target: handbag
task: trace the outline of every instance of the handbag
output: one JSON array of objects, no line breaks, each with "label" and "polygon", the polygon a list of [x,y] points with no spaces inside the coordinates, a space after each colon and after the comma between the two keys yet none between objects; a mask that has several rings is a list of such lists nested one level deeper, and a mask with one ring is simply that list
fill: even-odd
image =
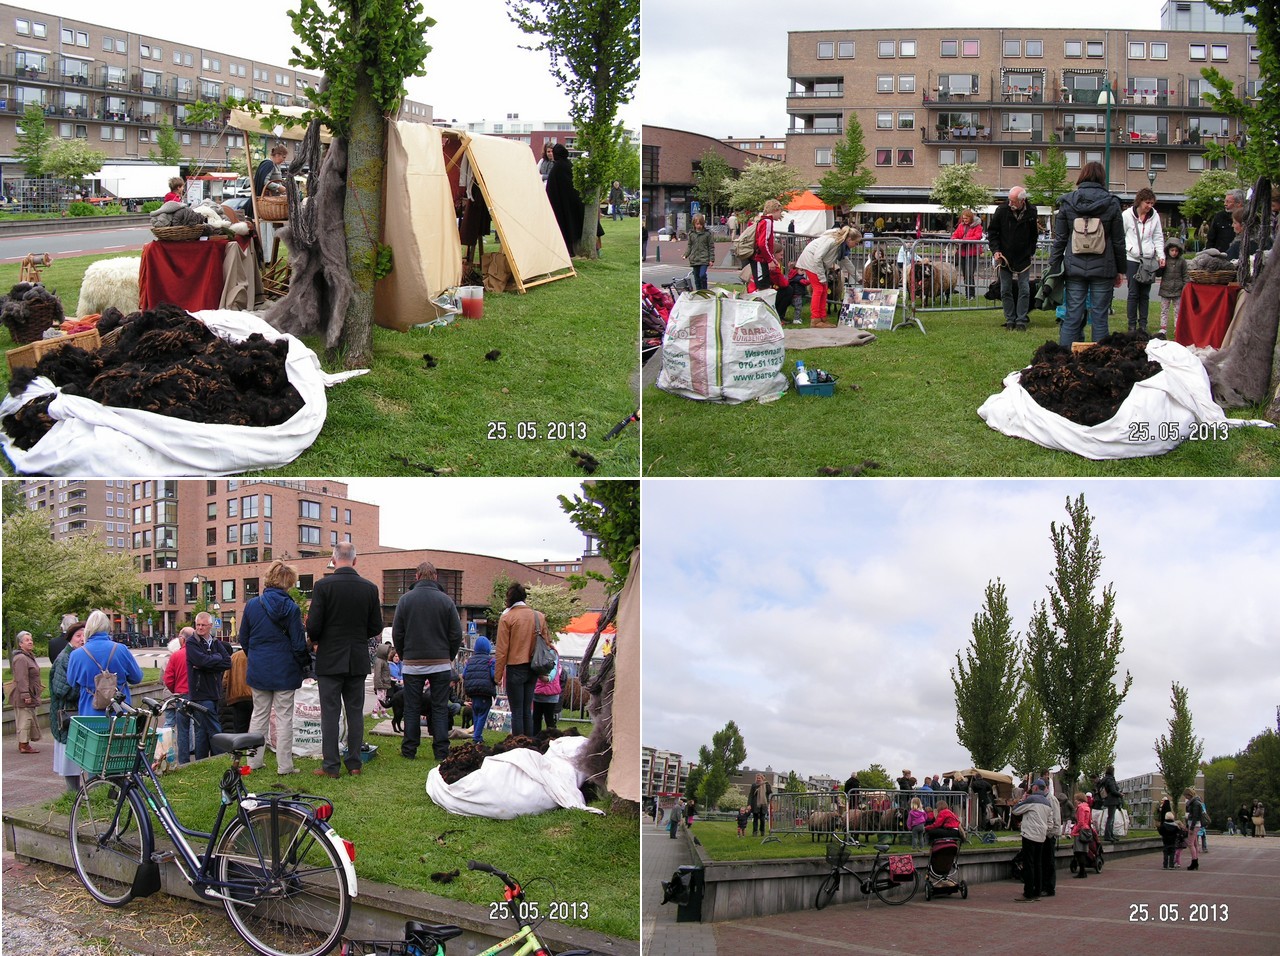
[{"label": "handbag", "polygon": [[555,650],[543,638],[541,627],[541,617],[535,610],[535,647],[530,662],[530,671],[539,676],[545,676],[553,670],[558,660]]},{"label": "handbag", "polygon": [[1158,257],[1145,255],[1142,248],[1142,223],[1136,223],[1136,229],[1139,248],[1139,265],[1134,277],[1135,282],[1150,285],[1155,281],[1159,267]]},{"label": "handbag", "polygon": [[909,882],[914,878],[915,866],[913,857],[907,853],[902,855],[890,855],[889,860],[889,872],[892,882]]}]

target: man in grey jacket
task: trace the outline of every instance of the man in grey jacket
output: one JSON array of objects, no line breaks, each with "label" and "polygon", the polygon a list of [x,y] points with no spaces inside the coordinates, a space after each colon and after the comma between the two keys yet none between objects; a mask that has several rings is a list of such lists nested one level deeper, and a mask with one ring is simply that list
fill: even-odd
[{"label": "man in grey jacket", "polygon": [[1037,778],[1032,785],[1031,791],[1011,810],[1012,814],[1021,818],[1022,854],[1024,858],[1024,894],[1017,901],[1033,901],[1043,894],[1043,855],[1046,849],[1052,823],[1052,811],[1043,780]]},{"label": "man in grey jacket", "polygon": [[435,759],[439,762],[449,753],[449,696],[453,663],[462,643],[462,630],[456,605],[437,582],[437,570],[431,562],[423,562],[418,566],[416,584],[398,601],[392,625],[392,642],[401,659],[404,688],[404,732],[401,749],[402,757],[415,760],[421,737],[420,719],[424,686],[430,685],[430,728]]}]

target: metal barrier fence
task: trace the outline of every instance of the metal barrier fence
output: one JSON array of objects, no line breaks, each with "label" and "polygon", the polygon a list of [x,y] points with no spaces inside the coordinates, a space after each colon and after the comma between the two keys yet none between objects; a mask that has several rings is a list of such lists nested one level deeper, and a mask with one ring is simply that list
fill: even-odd
[{"label": "metal barrier fence", "polygon": [[906,820],[912,797],[920,797],[923,808],[935,807],[944,800],[967,828],[972,828],[969,793],[964,791],[899,790],[861,789],[847,794],[836,790],[774,793],[769,800],[769,825],[764,842],[779,841],[783,835],[809,835],[811,840],[830,839],[831,834],[839,834],[843,839],[860,838],[867,842],[885,835],[907,833]]},{"label": "metal barrier fence", "polygon": [[[986,241],[926,237],[902,242],[896,259],[900,280],[904,318],[895,328],[910,323],[925,331],[917,314],[928,312],[984,310],[1003,308],[999,296],[999,276]],[[1048,261],[1048,248],[1042,244],[1031,261],[1030,280],[1037,285],[1045,273]],[[994,283],[996,298],[985,298]]]}]

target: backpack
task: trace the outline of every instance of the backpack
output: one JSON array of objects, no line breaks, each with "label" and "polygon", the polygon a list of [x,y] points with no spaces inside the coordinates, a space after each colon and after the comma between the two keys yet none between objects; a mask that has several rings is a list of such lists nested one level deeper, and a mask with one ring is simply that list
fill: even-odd
[{"label": "backpack", "polygon": [[96,709],[106,711],[111,705],[118,691],[118,677],[108,669],[116,647],[114,643],[109,655],[107,668],[100,665],[85,646],[86,653],[99,669],[99,673],[94,677],[94,693],[91,705]]},{"label": "backpack", "polygon": [[1078,217],[1073,221],[1071,243],[1072,253],[1076,255],[1089,254],[1101,254],[1105,252],[1106,244],[1106,234],[1103,220],[1095,217]]},{"label": "backpack", "polygon": [[734,242],[732,251],[738,259],[749,260],[754,258],[755,252],[755,233],[758,220],[754,218],[743,230],[739,236]]}]

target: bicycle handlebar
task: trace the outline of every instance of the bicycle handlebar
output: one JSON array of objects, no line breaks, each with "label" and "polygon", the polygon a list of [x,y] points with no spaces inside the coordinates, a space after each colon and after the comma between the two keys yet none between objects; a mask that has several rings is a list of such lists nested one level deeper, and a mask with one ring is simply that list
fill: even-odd
[{"label": "bicycle handlebar", "polygon": [[501,879],[508,888],[515,889],[519,888],[514,879],[507,874],[489,864],[480,861],[470,860],[467,865],[469,870],[487,872]]}]

